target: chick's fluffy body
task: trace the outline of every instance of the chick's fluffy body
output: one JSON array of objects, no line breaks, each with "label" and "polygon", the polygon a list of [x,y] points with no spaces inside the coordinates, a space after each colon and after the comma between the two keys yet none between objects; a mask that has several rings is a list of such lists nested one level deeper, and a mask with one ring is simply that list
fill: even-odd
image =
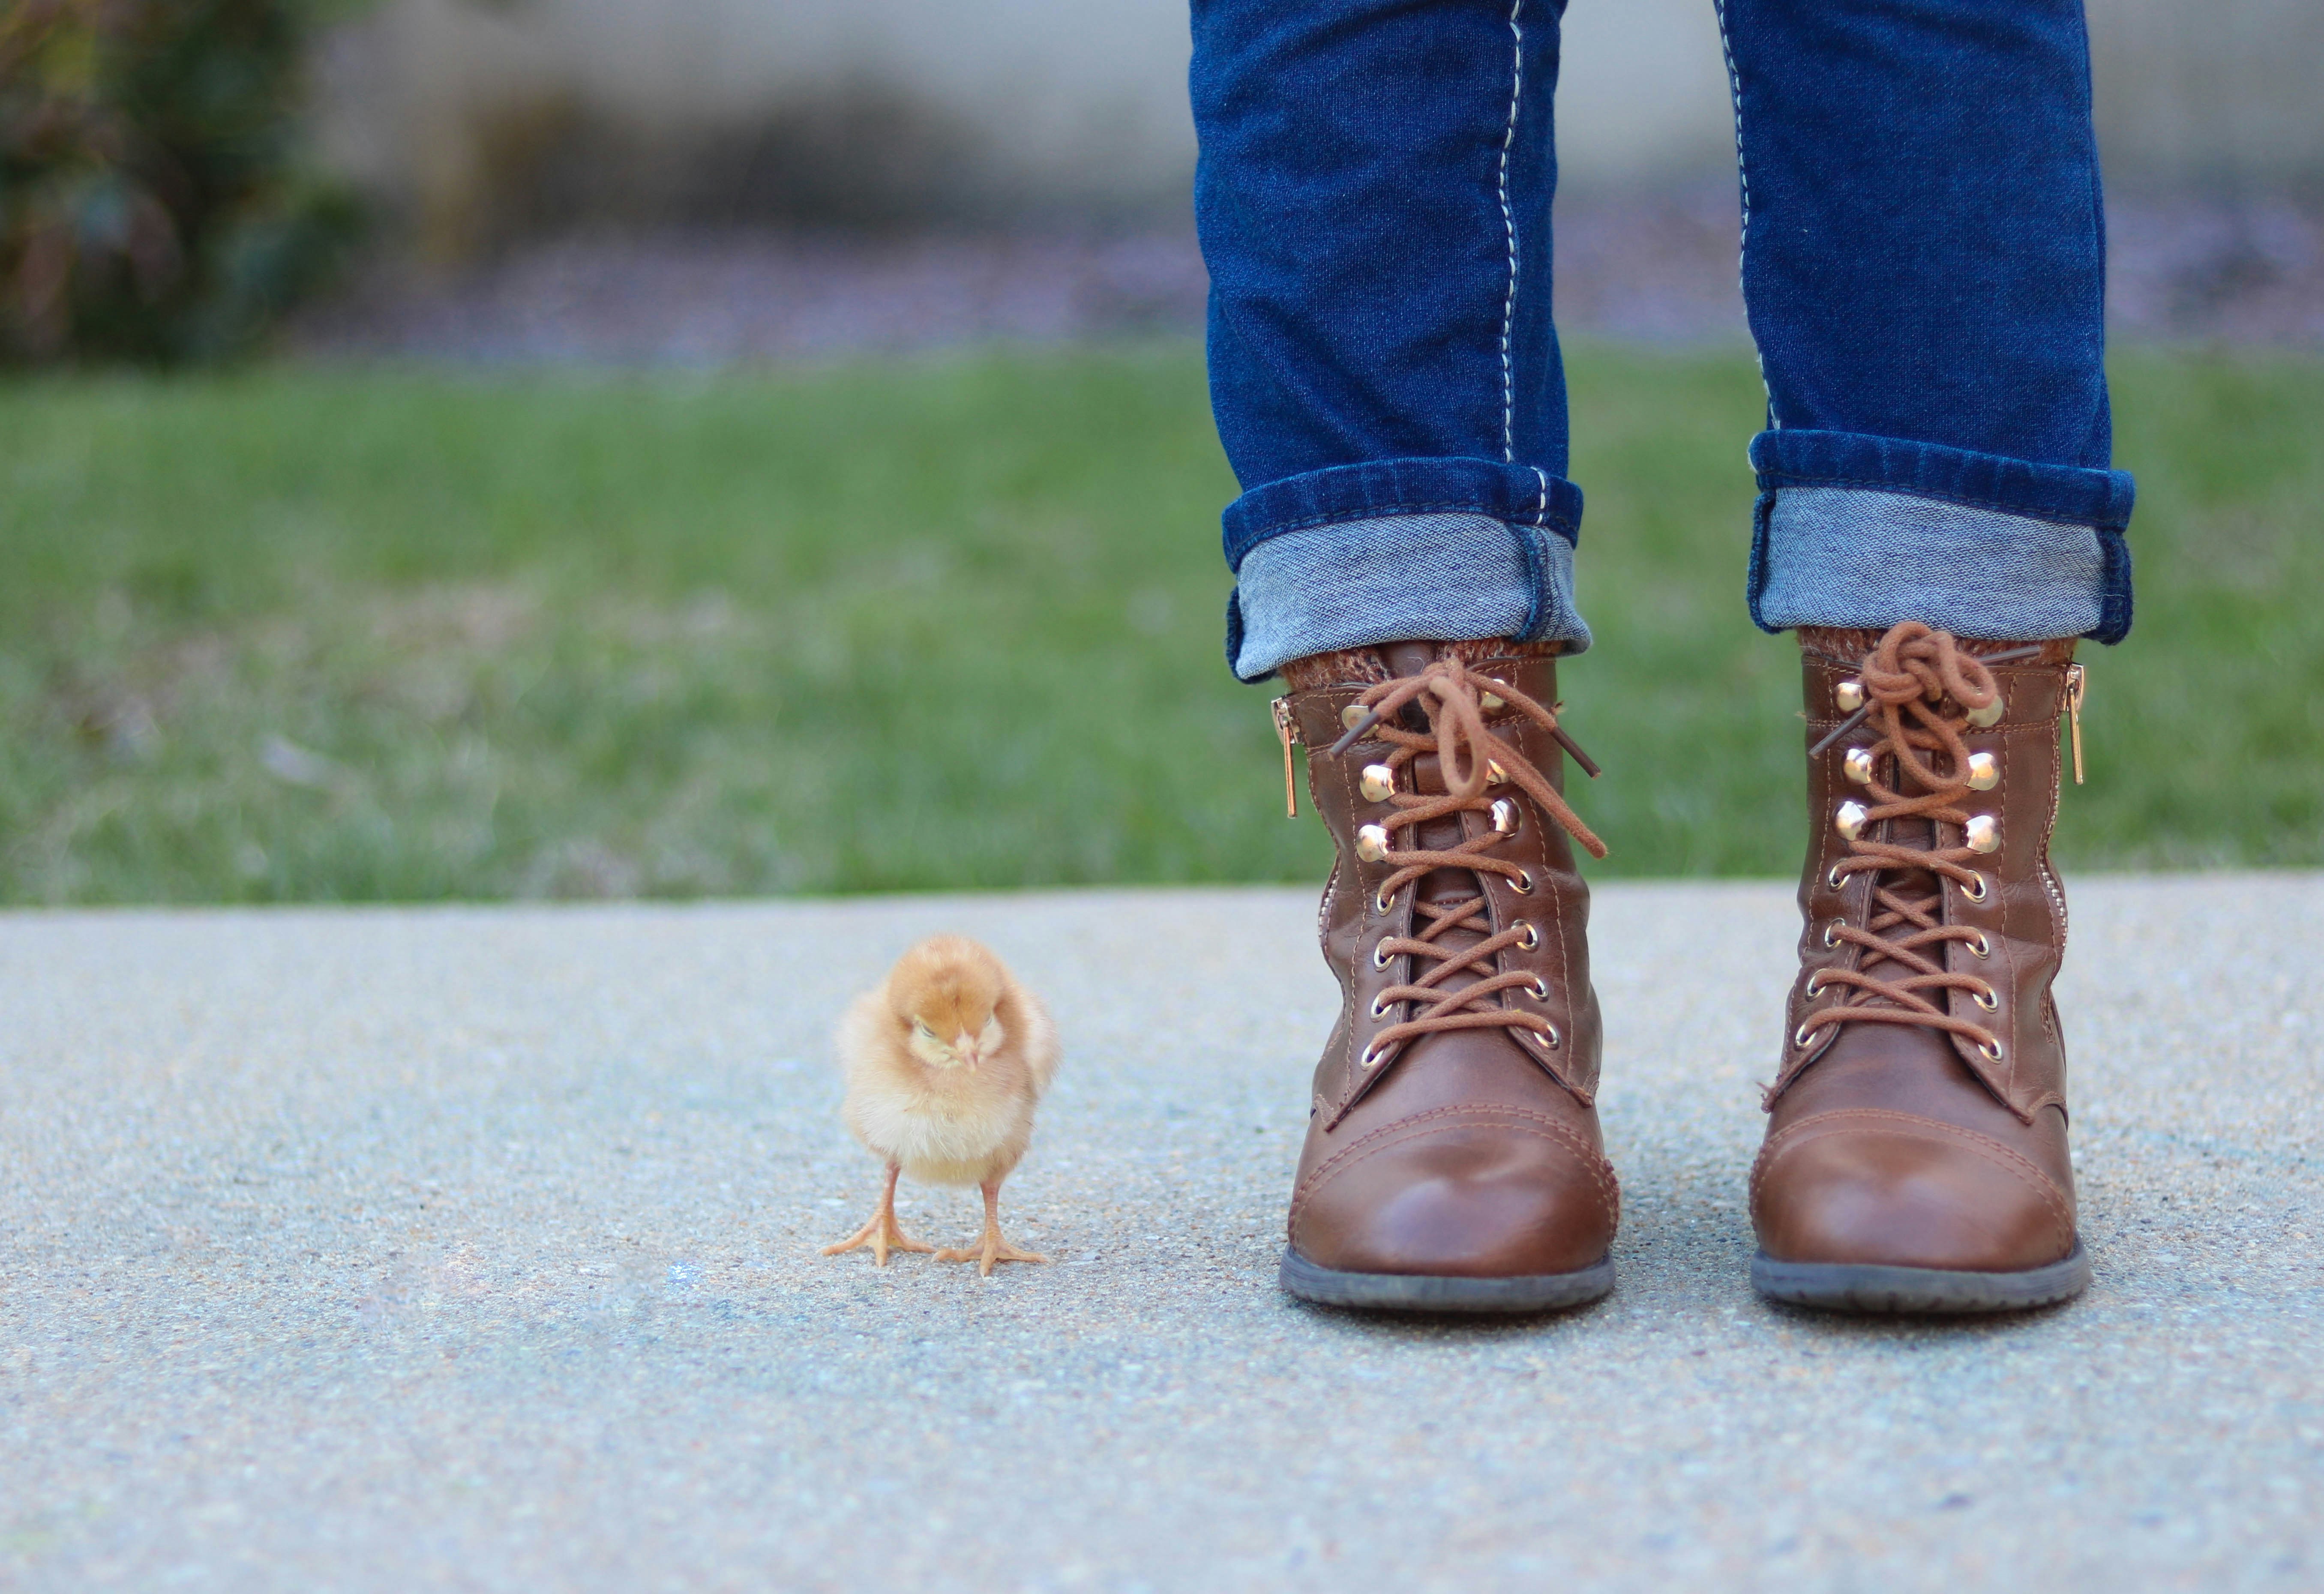
[{"label": "chick's fluffy body", "polygon": [[[1061,1048],[1046,1009],[988,949],[964,937],[943,935],[908,950],[882,983],[857,999],[843,1018],[837,1038],[846,1084],[844,1119],[869,1149],[917,1180],[950,1185],[977,1185],[1003,1180],[1021,1158],[1029,1142],[1038,1102],[1052,1081]],[[973,1064],[958,1059],[973,1051]]]}]

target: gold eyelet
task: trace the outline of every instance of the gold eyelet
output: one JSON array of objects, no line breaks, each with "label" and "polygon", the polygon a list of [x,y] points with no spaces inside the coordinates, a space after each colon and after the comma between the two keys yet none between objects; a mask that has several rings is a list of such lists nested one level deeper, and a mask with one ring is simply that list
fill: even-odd
[{"label": "gold eyelet", "polygon": [[1837,933],[1845,921],[1839,919],[1834,919],[1825,926],[1821,937],[1822,945],[1827,949],[1836,949],[1840,944]]},{"label": "gold eyelet", "polygon": [[1989,940],[1983,932],[1978,932],[1974,941],[1969,944],[1969,948],[1974,955],[1980,959],[1989,959],[1992,951]]},{"label": "gold eyelet", "polygon": [[1375,893],[1374,907],[1379,914],[1386,915],[1393,911],[1394,906],[1384,889]]},{"label": "gold eyelet", "polygon": [[1535,885],[1529,871],[1521,871],[1519,876],[1512,881],[1511,888],[1516,894],[1522,896],[1530,896],[1534,892]]},{"label": "gold eyelet", "polygon": [[1810,1045],[1812,1040],[1811,1033],[1803,1023],[1794,1032],[1793,1038],[1794,1046],[1804,1047]]},{"label": "gold eyelet", "polygon": [[1367,1046],[1358,1059],[1358,1067],[1367,1071],[1379,1067],[1385,1059],[1375,1043]]},{"label": "gold eyelet", "polygon": [[1988,991],[1972,992],[1972,999],[1976,1005],[1982,1009],[1989,1012],[1997,1010],[1999,1005],[1997,994]]},{"label": "gold eyelet", "polygon": [[1963,887],[1964,894],[1969,901],[1980,903],[1986,900],[1988,893],[1986,878],[1981,872],[1972,871],[1974,887]]},{"label": "gold eyelet", "polygon": [[1981,1044],[1976,1048],[1987,1061],[1998,1064],[2004,1060],[2005,1051],[2000,1042],[1995,1041],[1989,1044]]},{"label": "gold eyelet", "polygon": [[1843,878],[1838,866],[1835,865],[1826,872],[1825,882],[1828,888],[1836,890],[1843,889]]},{"label": "gold eyelet", "polygon": [[1385,940],[1376,945],[1372,959],[1372,965],[1377,970],[1385,970],[1392,959],[1391,954],[1387,953]]},{"label": "gold eyelet", "polygon": [[1536,1042],[1545,1049],[1555,1050],[1562,1045],[1562,1039],[1556,1027],[1552,1025],[1543,1031],[1526,1031],[1532,1036]]},{"label": "gold eyelet", "polygon": [[1823,990],[1823,974],[1821,970],[1811,974],[1805,984],[1803,993],[1807,998],[1812,1000],[1821,995]]},{"label": "gold eyelet", "polygon": [[1550,993],[1545,982],[1537,975],[1531,977],[1526,989],[1528,994],[1537,1000],[1547,1000]]},{"label": "gold eyelet", "polygon": [[1535,926],[1528,921],[1520,926],[1521,936],[1517,944],[1520,949],[1527,951],[1537,950],[1541,943],[1538,933]]},{"label": "gold eyelet", "polygon": [[1370,1008],[1370,1015],[1375,1018],[1379,1018],[1387,1016],[1388,1009],[1384,997],[1375,999]]}]

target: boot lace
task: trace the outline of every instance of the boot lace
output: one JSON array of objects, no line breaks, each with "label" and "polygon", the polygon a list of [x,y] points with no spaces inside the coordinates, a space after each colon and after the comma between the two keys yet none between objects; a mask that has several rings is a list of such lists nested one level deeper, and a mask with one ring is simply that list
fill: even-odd
[{"label": "boot lace", "polygon": [[[1535,888],[1527,869],[1493,852],[1515,830],[1515,805],[1498,812],[1487,788],[1503,781],[1512,784],[1595,858],[1607,850],[1542,773],[1486,724],[1483,695],[1489,692],[1556,738],[1594,776],[1595,767],[1559,726],[1554,711],[1499,679],[1475,677],[1459,659],[1443,659],[1413,676],[1375,685],[1356,700],[1369,711],[1333,749],[1336,754],[1367,734],[1390,744],[1386,764],[1397,778],[1389,813],[1380,820],[1396,868],[1379,886],[1375,906],[1386,913],[1396,895],[1440,868],[1504,876],[1526,895]],[[1536,974],[1495,967],[1502,952],[1536,948],[1539,935],[1528,923],[1491,934],[1489,901],[1481,889],[1455,900],[1415,900],[1417,935],[1383,938],[1373,954],[1381,967],[1397,956],[1412,959],[1413,978],[1385,989],[1376,999],[1375,1017],[1392,1005],[1423,1008],[1376,1034],[1360,1063],[1375,1069],[1405,1043],[1426,1034],[1470,1028],[1523,1029],[1552,1047],[1559,1043],[1554,1025],[1537,1014],[1498,1004],[1499,992],[1522,988],[1547,995]],[[1464,812],[1492,814],[1497,825],[1448,849],[1397,848],[1394,843],[1428,825]],[[1434,797],[1408,790],[1401,775],[1415,760],[1430,751],[1437,755],[1445,791]],[[1426,733],[1408,729],[1397,719],[1407,705],[1416,705],[1430,725]],[[1463,974],[1475,977],[1455,990],[1447,985]]]},{"label": "boot lace", "polygon": [[[2002,1062],[2002,1044],[1987,1027],[1951,1014],[1941,1000],[1952,990],[1967,991],[1982,1009],[1998,1006],[1991,982],[1943,966],[1946,944],[1960,942],[1980,956],[1990,955],[1986,934],[1971,926],[1942,923],[1944,880],[1960,885],[1972,900],[1983,900],[1988,883],[1970,863],[1978,852],[1965,843],[1971,760],[1962,734],[1971,714],[1997,705],[2000,689],[1984,662],[1947,632],[1909,621],[1892,627],[1862,662],[1863,719],[1875,730],[1867,806],[1848,853],[1832,865],[1827,882],[1837,888],[1849,875],[1868,871],[1877,877],[1863,925],[1840,917],[1823,931],[1826,946],[1851,944],[1862,950],[1857,968],[1826,967],[1811,977],[1806,994],[1812,998],[1831,988],[1845,990],[1840,1001],[1809,1015],[1794,1036],[1803,1063],[1824,1031],[1855,1022],[1923,1026],[1965,1038],[1991,1064]],[[1929,845],[1892,840],[1902,821],[1926,821]],[[1845,722],[1816,749],[1821,752],[1849,727]],[[1882,978],[1868,971],[1884,963],[1897,972]],[[1960,839],[1953,845],[1940,844],[1949,830]],[[1892,759],[1896,785],[1883,780]]]}]

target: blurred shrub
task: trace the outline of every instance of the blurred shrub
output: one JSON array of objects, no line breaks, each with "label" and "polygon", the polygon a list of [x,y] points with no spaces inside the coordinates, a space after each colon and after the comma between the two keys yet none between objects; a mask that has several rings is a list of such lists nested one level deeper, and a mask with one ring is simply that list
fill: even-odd
[{"label": "blurred shrub", "polygon": [[307,41],[325,14],[325,0],[0,0],[0,359],[16,362],[73,359],[166,361],[217,356],[245,346],[324,273],[354,227],[353,200],[303,170],[300,151]]}]

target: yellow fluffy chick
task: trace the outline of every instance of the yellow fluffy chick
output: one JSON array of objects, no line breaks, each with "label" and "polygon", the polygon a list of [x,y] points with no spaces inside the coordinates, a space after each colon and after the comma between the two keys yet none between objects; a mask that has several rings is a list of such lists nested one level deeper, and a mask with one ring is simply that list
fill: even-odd
[{"label": "yellow fluffy chick", "polygon": [[867,1246],[883,1267],[890,1249],[928,1253],[933,1248],[904,1237],[897,1224],[893,1202],[898,1176],[982,1189],[986,1219],[980,1243],[970,1248],[933,1250],[937,1261],[977,1261],[987,1277],[997,1261],[1045,1262],[1047,1258],[1014,1248],[1002,1238],[998,1219],[999,1189],[1028,1147],[1038,1102],[1051,1083],[1061,1053],[1056,1032],[1044,1007],[987,948],[965,937],[945,935],[925,940],[906,952],[881,985],[857,998],[841,1022],[836,1038],[847,1085],[843,1114],[851,1129],[887,1166],[884,1190],[872,1217],[855,1235],[823,1248],[827,1257]]}]

